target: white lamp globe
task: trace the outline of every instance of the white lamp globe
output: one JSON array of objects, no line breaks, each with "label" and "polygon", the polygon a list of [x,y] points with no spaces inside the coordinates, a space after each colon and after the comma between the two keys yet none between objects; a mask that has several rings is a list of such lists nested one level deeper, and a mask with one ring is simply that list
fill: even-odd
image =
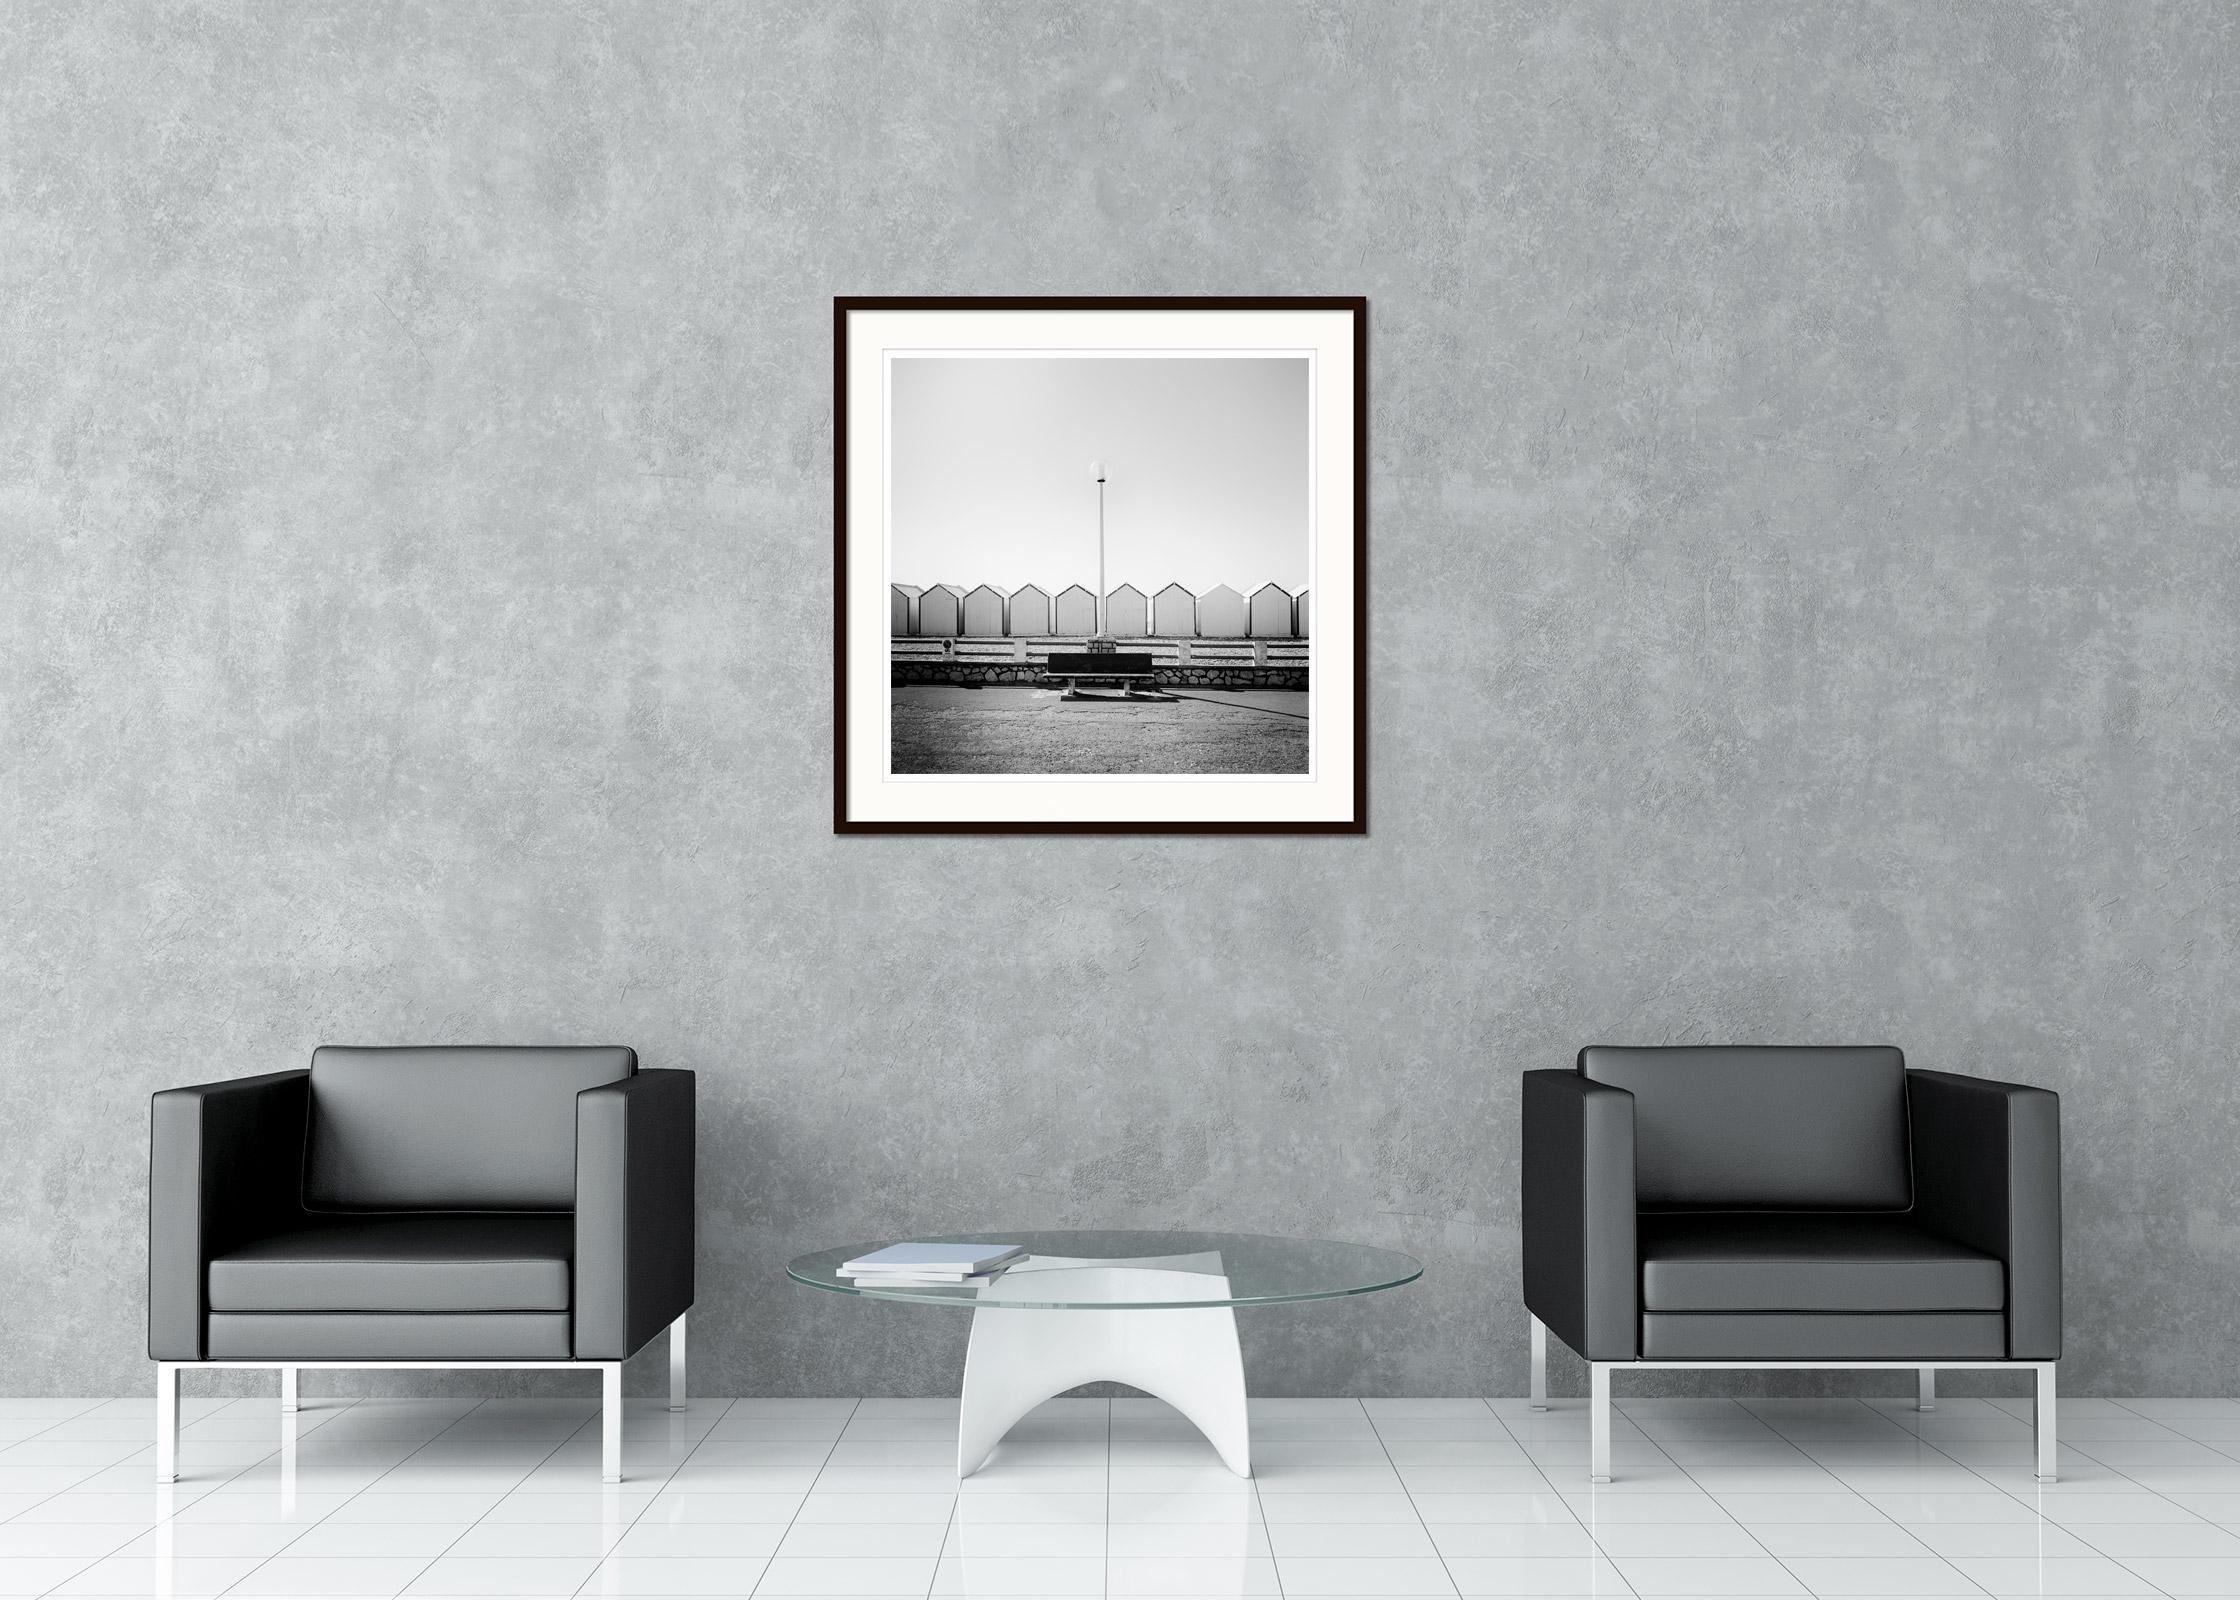
[{"label": "white lamp globe", "polygon": [[1094,480],[1100,482],[1106,481],[1108,475],[1106,462],[1102,460],[1094,460],[1089,463],[1089,469]]}]

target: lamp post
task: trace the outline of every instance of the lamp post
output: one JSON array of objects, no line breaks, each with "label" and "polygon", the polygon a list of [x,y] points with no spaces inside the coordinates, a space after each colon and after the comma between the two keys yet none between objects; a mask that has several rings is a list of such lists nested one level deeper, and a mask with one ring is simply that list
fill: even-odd
[{"label": "lamp post", "polygon": [[1098,586],[1095,602],[1096,639],[1092,643],[1092,649],[1101,644],[1108,648],[1110,638],[1107,626],[1107,605],[1105,559],[1105,520],[1104,491],[1107,478],[1107,465],[1102,459],[1090,462],[1090,469],[1098,489]]}]

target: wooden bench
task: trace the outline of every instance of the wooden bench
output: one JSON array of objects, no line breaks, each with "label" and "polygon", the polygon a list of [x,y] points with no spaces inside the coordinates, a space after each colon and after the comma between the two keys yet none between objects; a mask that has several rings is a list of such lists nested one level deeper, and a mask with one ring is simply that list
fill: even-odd
[{"label": "wooden bench", "polygon": [[1155,692],[1156,657],[1148,652],[1054,652],[1049,655],[1046,670],[1049,676],[1066,680],[1066,699],[1088,698],[1080,693],[1081,681],[1113,683],[1133,698],[1169,698]]}]

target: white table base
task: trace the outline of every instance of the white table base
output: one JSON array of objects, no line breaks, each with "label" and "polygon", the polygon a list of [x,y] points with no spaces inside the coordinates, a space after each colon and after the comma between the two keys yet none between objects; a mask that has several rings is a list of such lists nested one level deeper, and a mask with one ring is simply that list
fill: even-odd
[{"label": "white table base", "polygon": [[[1145,1310],[1129,1303],[1150,1299],[1215,1300],[1227,1297],[1227,1279],[1198,1272],[1163,1270],[1157,1265],[1079,1267],[1038,1258],[1033,1268],[1009,1272],[985,1289],[974,1315],[964,1375],[958,1442],[958,1476],[967,1478],[984,1466],[1002,1437],[1036,1406],[1072,1387],[1098,1381],[1119,1381],[1144,1390],[1174,1407],[1200,1430],[1233,1473],[1250,1477],[1248,1424],[1241,1355],[1233,1310],[1225,1306]],[[1114,1310],[1006,1308],[1003,1300],[1046,1298],[1075,1301],[1114,1300]]]}]

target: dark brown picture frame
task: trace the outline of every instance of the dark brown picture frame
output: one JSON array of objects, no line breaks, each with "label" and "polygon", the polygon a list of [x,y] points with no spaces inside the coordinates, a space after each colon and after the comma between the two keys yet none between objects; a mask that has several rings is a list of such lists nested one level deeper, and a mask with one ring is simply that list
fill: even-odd
[{"label": "dark brown picture frame", "polygon": [[[1182,297],[1006,296],[837,296],[834,301],[835,730],[834,749],[834,833],[842,834],[1048,833],[1053,834],[1366,834],[1368,809],[1368,302],[1365,296],[1208,296]],[[849,604],[848,383],[850,313],[860,311],[1317,311],[1350,313],[1353,363],[1352,464],[1352,748],[1351,815],[1339,820],[1101,821],[865,820],[848,813]]]}]

